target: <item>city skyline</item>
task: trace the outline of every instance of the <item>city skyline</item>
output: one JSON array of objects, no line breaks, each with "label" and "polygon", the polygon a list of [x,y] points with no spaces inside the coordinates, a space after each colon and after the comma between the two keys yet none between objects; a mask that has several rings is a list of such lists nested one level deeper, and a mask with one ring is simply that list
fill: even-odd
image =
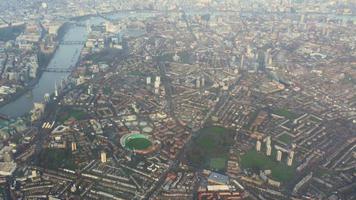
[{"label": "city skyline", "polygon": [[143,1],[131,0],[0,0],[0,124],[0,199],[53,199],[202,200],[208,199],[225,200],[231,199],[272,200],[280,199],[351,200],[356,198],[356,36],[356,3],[350,0],[152,0]]}]

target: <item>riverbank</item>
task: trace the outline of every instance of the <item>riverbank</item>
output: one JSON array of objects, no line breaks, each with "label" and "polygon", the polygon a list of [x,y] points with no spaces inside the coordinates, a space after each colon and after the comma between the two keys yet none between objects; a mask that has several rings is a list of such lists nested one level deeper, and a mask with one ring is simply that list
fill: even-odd
[{"label": "riverbank", "polygon": [[12,95],[7,99],[0,103],[0,108],[4,106],[5,106],[11,102],[16,100],[23,95],[24,95],[32,89],[34,88],[34,87],[39,81],[42,75],[44,70],[49,63],[53,56],[56,50],[54,50],[53,53],[47,54],[48,53],[38,52],[38,60],[39,70],[38,74],[35,79],[31,80],[26,86],[22,88],[14,94]]},{"label": "riverbank", "polygon": [[53,57],[57,50],[59,46],[59,42],[61,42],[62,41],[64,36],[70,27],[70,23],[66,22],[58,29],[56,38],[55,39],[57,44],[54,50],[50,53],[46,53],[41,51],[40,44],[38,44],[38,49],[37,55],[39,68],[38,69],[38,74],[35,79],[31,80],[29,83],[14,94],[2,102],[0,102],[0,108],[1,108],[12,102],[16,100],[27,93],[35,87],[38,83],[43,74],[44,70],[46,69]]}]

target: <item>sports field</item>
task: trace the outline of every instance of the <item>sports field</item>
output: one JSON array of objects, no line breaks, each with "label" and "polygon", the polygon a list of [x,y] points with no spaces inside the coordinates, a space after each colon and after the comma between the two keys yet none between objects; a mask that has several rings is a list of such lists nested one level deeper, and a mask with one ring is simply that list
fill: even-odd
[{"label": "sports field", "polygon": [[225,169],[226,167],[227,158],[225,157],[219,157],[217,158],[211,158],[210,160],[209,167],[210,169],[214,169],[218,170]]},{"label": "sports field", "polygon": [[143,134],[137,133],[133,133],[125,135],[120,139],[120,144],[121,144],[123,148],[133,151],[134,150],[145,150],[151,147],[152,146],[152,142],[148,137],[148,136]]},{"label": "sports field", "polygon": [[152,142],[149,140],[145,138],[127,138],[125,145],[126,148],[133,150],[144,150],[148,148],[152,145]]}]

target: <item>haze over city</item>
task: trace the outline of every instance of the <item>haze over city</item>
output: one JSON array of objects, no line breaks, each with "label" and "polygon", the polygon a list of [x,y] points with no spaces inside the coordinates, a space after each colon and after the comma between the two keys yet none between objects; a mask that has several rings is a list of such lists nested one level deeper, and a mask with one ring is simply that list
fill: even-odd
[{"label": "haze over city", "polygon": [[216,200],[356,200],[356,2],[351,0],[108,0],[0,0],[0,199],[48,200]]}]

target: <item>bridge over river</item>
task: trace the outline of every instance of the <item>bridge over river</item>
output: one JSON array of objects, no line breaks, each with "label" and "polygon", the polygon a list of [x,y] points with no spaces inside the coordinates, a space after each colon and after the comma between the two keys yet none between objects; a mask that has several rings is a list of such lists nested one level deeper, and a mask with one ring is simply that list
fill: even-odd
[{"label": "bridge over river", "polygon": [[50,68],[46,68],[41,71],[46,72],[62,73],[70,73],[72,71],[72,67],[68,68],[58,68],[52,67]]},{"label": "bridge over river", "polygon": [[58,44],[63,45],[84,45],[85,43],[85,41],[62,41]]}]

